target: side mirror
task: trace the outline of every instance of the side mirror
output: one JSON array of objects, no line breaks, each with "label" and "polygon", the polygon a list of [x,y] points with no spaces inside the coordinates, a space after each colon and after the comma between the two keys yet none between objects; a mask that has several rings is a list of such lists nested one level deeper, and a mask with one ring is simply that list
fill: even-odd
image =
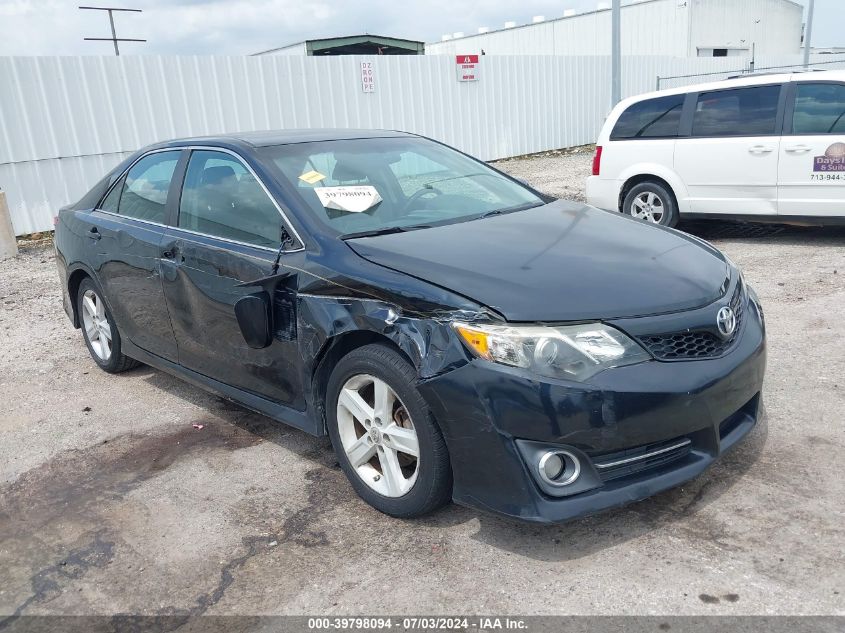
[{"label": "side mirror", "polygon": [[256,349],[266,348],[272,342],[270,306],[270,297],[266,290],[258,293],[243,297],[236,302],[234,306],[235,315],[243,337],[249,347]]}]

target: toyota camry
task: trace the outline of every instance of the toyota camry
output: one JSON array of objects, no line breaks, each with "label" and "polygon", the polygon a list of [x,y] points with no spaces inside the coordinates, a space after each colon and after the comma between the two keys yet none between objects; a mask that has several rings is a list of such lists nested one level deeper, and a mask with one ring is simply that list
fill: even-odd
[{"label": "toyota camry", "polygon": [[427,138],[401,132],[348,130],[291,130],[175,140],[146,147],[117,166],[78,202],[59,211],[55,242],[65,308],[97,366],[116,373],[145,362],[279,421],[315,435],[328,435],[351,486],[368,503],[388,515],[413,518],[452,501],[528,521],[559,522],[642,499],[695,477],[747,434],[757,421],[765,363],[765,330],[762,308],[737,267],[714,247],[682,232],[550,197],[476,159]]}]

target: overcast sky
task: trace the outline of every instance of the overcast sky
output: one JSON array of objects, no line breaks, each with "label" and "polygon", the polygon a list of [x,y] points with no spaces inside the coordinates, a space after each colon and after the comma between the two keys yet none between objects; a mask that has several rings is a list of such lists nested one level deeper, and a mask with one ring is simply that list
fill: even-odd
[{"label": "overcast sky", "polygon": [[[251,53],[310,38],[362,33],[366,32],[436,42],[442,34],[460,31],[472,34],[480,25],[499,29],[506,20],[528,23],[534,15],[544,15],[547,19],[561,16],[565,8],[595,9],[600,0],[487,0],[462,3],[455,0],[205,0],[88,0],[81,2],[66,0],[0,0],[0,55],[54,55],[113,54],[111,42],[84,42],[84,36],[109,37],[107,14],[76,9],[79,4],[141,8],[143,13],[115,14],[118,36],[148,39],[146,44],[122,43],[122,54],[209,54],[234,55]],[[845,45],[845,0],[817,0],[813,44],[819,46]]]}]

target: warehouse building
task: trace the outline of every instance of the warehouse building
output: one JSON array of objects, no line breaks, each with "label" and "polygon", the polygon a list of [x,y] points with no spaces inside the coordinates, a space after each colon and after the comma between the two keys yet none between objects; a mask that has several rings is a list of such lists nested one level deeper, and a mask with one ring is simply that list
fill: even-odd
[{"label": "warehouse building", "polygon": [[[801,51],[803,28],[803,6],[790,0],[645,0],[623,4],[621,12],[622,35],[622,54],[627,55],[666,55],[680,57],[751,57],[752,51],[759,55],[797,55]],[[456,33],[444,36],[442,41],[426,45],[426,54],[561,55],[609,55],[611,48],[611,12],[608,2],[603,2],[598,10],[582,13],[566,10],[561,18],[547,19],[543,16],[536,16],[531,23],[520,25],[510,21],[497,31],[481,25],[475,34]]]},{"label": "warehouse building", "polygon": [[425,51],[425,42],[376,35],[364,34],[348,36],[307,40],[256,53],[252,55],[283,55],[306,56],[351,55],[423,55]]}]

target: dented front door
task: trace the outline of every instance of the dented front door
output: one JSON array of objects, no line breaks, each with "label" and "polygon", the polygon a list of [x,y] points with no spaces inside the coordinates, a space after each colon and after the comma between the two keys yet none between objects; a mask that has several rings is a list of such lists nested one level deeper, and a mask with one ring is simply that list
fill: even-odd
[{"label": "dented front door", "polygon": [[[165,295],[178,348],[179,363],[189,369],[211,378],[300,410],[305,408],[301,378],[301,359],[298,352],[294,305],[296,276],[292,275],[276,290],[272,299],[272,338],[269,346],[262,349],[250,349],[243,337],[234,310],[235,303],[243,297],[261,291],[261,287],[241,285],[265,277],[271,273],[275,254],[270,250],[195,234],[175,228],[168,228],[163,241],[162,276]],[[301,257],[301,252],[284,256],[289,259]]]}]

